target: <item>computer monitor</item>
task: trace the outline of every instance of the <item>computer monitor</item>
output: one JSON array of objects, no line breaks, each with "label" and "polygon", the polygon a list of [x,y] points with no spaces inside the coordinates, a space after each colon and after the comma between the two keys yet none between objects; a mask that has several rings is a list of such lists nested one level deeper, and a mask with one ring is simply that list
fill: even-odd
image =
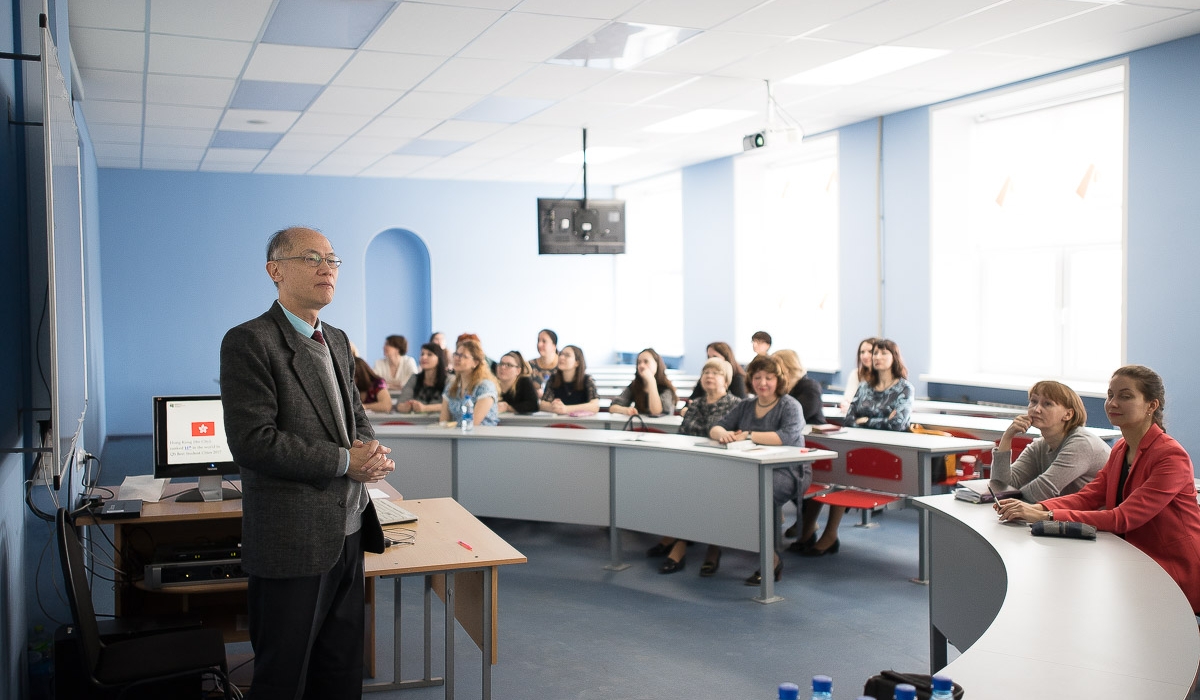
[{"label": "computer monitor", "polygon": [[232,500],[242,497],[238,491],[221,487],[224,476],[239,474],[228,446],[223,419],[223,410],[219,394],[192,396],[157,396],[153,398],[154,478],[200,477],[198,489],[181,493],[175,500],[183,502]]}]

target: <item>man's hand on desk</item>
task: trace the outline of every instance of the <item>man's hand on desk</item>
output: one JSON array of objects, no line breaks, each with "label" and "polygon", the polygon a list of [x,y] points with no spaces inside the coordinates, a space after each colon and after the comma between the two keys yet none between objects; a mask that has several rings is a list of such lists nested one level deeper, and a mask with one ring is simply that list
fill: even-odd
[{"label": "man's hand on desk", "polygon": [[349,478],[362,483],[373,483],[384,479],[388,473],[395,469],[395,462],[386,456],[390,453],[390,448],[380,444],[376,439],[366,444],[359,440],[355,440],[350,449],[350,463],[347,473]]}]

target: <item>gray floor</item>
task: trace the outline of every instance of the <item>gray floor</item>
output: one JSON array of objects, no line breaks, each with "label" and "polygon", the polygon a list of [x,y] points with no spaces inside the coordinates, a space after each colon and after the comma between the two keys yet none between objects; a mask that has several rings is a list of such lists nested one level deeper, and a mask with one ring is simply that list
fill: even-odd
[{"label": "gray floor", "polygon": [[[888,668],[917,672],[928,667],[927,589],[908,580],[916,574],[917,534],[915,511],[888,511],[877,519],[881,527],[868,530],[852,527],[851,514],[842,528],[842,546],[839,554],[811,559],[785,553],[784,577],[775,590],[786,600],[765,606],[749,600],[756,591],[741,582],[757,565],[749,552],[727,551],[715,578],[697,577],[704,546],[691,546],[685,571],[667,576],[657,574],[658,560],[646,560],[643,551],[657,540],[649,534],[623,532],[623,556],[633,567],[616,573],[603,569],[608,560],[607,532],[599,528],[492,519],[487,523],[528,557],[529,564],[505,567],[500,574],[499,664],[491,672],[494,699],[556,698],[605,699],[684,697],[705,698],[772,698],[778,683],[789,679],[803,685],[818,672],[835,678],[835,697],[855,697],[868,676]],[[104,484],[119,484],[125,473],[148,473],[149,439],[111,439],[104,456]],[[406,674],[421,672],[420,579],[405,580],[403,659]],[[480,652],[461,630],[456,637],[456,697],[480,697]],[[391,676],[391,583],[381,584],[378,647],[383,677]],[[441,698],[442,687],[375,693],[375,698]],[[441,603],[434,599],[434,672],[442,670]]]}]

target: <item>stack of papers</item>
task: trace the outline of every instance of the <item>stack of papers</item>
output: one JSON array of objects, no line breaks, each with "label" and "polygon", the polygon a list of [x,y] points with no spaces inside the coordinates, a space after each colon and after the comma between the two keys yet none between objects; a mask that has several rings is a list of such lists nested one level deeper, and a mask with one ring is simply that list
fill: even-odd
[{"label": "stack of papers", "polygon": [[993,501],[992,492],[1000,499],[1019,497],[1021,492],[999,481],[984,479],[965,481],[959,481],[955,494],[956,499],[974,503],[989,503]]}]

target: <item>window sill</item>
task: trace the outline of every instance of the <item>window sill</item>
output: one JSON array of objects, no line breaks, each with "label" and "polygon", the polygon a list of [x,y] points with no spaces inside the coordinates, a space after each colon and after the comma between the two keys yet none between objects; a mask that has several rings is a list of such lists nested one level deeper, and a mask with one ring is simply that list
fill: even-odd
[{"label": "window sill", "polygon": [[[931,374],[921,374],[920,379],[925,382],[930,383],[1014,390],[1025,392],[1034,384],[1047,377],[1029,377],[1018,375],[978,374],[946,375]],[[1082,397],[1097,398],[1104,399],[1107,394],[1107,382],[1100,382],[1092,380],[1064,379],[1054,378],[1075,390]]]}]

